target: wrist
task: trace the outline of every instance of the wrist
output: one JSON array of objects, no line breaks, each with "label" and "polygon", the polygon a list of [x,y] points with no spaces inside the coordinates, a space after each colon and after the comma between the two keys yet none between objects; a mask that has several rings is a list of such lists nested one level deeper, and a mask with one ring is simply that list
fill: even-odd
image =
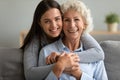
[{"label": "wrist", "polygon": [[76,76],[76,80],[81,80],[82,72],[79,72],[81,73]]},{"label": "wrist", "polygon": [[54,66],[53,68],[53,72],[56,76],[58,79],[63,72],[64,70],[64,67],[61,62],[58,61]]}]

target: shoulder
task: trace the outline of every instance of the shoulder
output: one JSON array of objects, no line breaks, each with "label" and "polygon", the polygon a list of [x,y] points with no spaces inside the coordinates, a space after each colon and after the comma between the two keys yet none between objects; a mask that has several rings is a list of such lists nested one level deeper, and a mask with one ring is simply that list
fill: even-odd
[{"label": "shoulder", "polygon": [[57,41],[54,42],[49,44],[45,46],[40,50],[44,51],[51,52],[53,51],[57,51]]},{"label": "shoulder", "polygon": [[28,50],[26,51],[30,51],[34,49],[37,49],[38,52],[39,46],[39,41],[35,36],[30,43],[25,47],[25,51]]},{"label": "shoulder", "polygon": [[86,34],[82,34],[81,39],[83,43],[84,41],[85,45],[87,43],[92,44],[90,43],[97,44],[99,43],[93,38],[95,37],[93,37],[88,33],[84,33]]},{"label": "shoulder", "polygon": [[57,45],[56,47],[56,42],[49,44],[44,47],[40,50],[40,55],[42,52],[42,55],[49,56],[47,55],[51,54],[51,52],[58,52]]},{"label": "shoulder", "polygon": [[54,42],[49,44],[42,48],[45,48],[43,49],[47,48],[51,48],[56,47],[57,41]]},{"label": "shoulder", "polygon": [[83,33],[81,37],[82,38],[94,38],[88,33]]}]

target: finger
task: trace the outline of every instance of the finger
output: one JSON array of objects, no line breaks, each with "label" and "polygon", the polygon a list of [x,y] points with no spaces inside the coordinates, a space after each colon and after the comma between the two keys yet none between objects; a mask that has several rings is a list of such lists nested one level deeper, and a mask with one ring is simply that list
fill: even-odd
[{"label": "finger", "polygon": [[79,58],[79,56],[75,53],[70,53],[69,55],[73,57],[74,58]]},{"label": "finger", "polygon": [[61,55],[57,55],[55,59],[56,61],[57,62],[60,56]]},{"label": "finger", "polygon": [[70,56],[75,56],[75,53],[69,53]]},{"label": "finger", "polygon": [[63,52],[62,52],[60,56],[60,57],[65,55],[67,53]]},{"label": "finger", "polygon": [[74,68],[75,67],[79,67],[79,63],[78,62],[74,62],[76,63],[73,63]]},{"label": "finger", "polygon": [[80,60],[79,58],[75,58],[74,61],[74,62],[78,62],[79,64]]},{"label": "finger", "polygon": [[52,62],[50,63],[55,63],[56,61],[55,56],[51,57],[50,61]]},{"label": "finger", "polygon": [[57,61],[59,57],[61,55],[55,52],[52,56],[51,58],[52,62],[57,62]]},{"label": "finger", "polygon": [[56,62],[56,58],[55,60],[56,56],[57,55],[59,55],[55,52],[51,52],[51,54],[46,58],[46,62],[47,64],[51,64],[55,62]]},{"label": "finger", "polygon": [[74,61],[76,62],[80,62],[80,59],[78,55],[76,53],[73,57],[72,55]]},{"label": "finger", "polygon": [[80,69],[79,65],[78,67],[72,67],[71,72],[72,72],[80,70]]},{"label": "finger", "polygon": [[71,56],[78,57],[80,57],[75,53]]},{"label": "finger", "polygon": [[49,55],[46,59],[46,64],[50,64],[50,57]]},{"label": "finger", "polygon": [[48,59],[48,64],[52,64],[51,61],[51,56],[49,56]]},{"label": "finger", "polygon": [[73,66],[71,70],[71,71],[75,71],[79,69],[77,68],[79,67]]}]

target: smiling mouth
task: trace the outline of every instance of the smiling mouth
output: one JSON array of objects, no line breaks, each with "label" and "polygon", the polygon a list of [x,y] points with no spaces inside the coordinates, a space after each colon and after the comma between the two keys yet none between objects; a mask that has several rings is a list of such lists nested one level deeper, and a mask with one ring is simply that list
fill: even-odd
[{"label": "smiling mouth", "polygon": [[69,33],[74,33],[78,31],[78,29],[73,29],[75,30],[68,30]]},{"label": "smiling mouth", "polygon": [[54,29],[50,29],[51,32],[54,32],[59,31],[57,30],[61,28],[58,28]]}]

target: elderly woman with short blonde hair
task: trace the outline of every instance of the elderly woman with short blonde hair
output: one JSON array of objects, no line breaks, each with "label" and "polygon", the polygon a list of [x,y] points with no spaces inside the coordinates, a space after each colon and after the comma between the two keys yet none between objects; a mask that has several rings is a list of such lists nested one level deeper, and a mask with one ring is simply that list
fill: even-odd
[{"label": "elderly woman with short blonde hair", "polygon": [[[78,52],[84,53],[84,51],[88,51],[84,48],[83,42],[81,39],[82,37],[80,36],[83,36],[92,29],[92,20],[89,9],[87,9],[87,8],[83,2],[76,0],[68,0],[67,2],[62,5],[63,15],[63,32],[64,34],[62,38],[61,38],[57,41],[53,43],[48,45],[43,48],[42,49],[39,56],[39,66],[42,66],[47,65],[46,62],[46,57],[52,53],[53,51],[58,53],[59,55],[59,57],[57,59],[55,64],[50,64],[54,66],[53,67],[51,71],[46,78],[46,80],[108,80],[104,64],[104,61],[102,60],[97,61],[93,62],[85,63],[80,63],[80,60],[82,56],[86,56],[83,54],[80,58],[77,56],[78,54]],[[95,51],[93,50],[91,50],[91,53]],[[85,58],[89,58],[89,55],[88,57]],[[90,54],[91,56],[93,55],[91,54]],[[74,55],[75,53],[76,55]],[[86,43],[87,45],[87,42]],[[92,43],[91,44],[92,46]],[[94,58],[94,55],[93,56]]]}]

